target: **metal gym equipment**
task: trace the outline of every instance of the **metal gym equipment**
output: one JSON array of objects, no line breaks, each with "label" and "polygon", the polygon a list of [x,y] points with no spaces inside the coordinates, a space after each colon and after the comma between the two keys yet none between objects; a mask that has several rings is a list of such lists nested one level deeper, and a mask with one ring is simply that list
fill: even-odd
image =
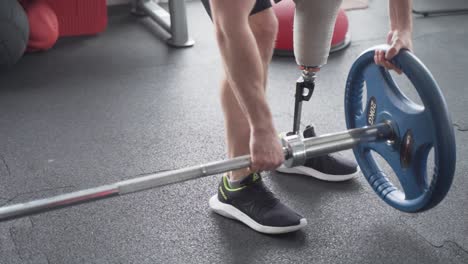
[{"label": "metal gym equipment", "polygon": [[[442,201],[449,190],[454,176],[456,148],[453,128],[445,100],[441,91],[431,74],[421,61],[408,51],[402,51],[391,61],[401,68],[416,89],[424,105],[418,105],[405,96],[396,84],[387,70],[374,64],[373,58],[375,49],[388,49],[388,46],[371,48],[360,55],[351,68],[346,84],[345,97],[345,110],[346,122],[349,130],[317,137],[304,139],[297,133],[282,138],[286,166],[301,166],[308,158],[352,148],[363,173],[373,189],[383,200],[396,209],[407,212],[418,212],[430,209]],[[4,206],[0,208],[0,220],[6,220],[99,199],[136,192],[156,187],[221,173],[251,166],[251,156],[247,155],[227,160],[218,161],[191,167],[148,175],[107,185],[18,204]],[[391,183],[375,160],[370,151],[378,152],[390,165],[395,172],[402,187],[401,191]],[[435,167],[431,181],[426,174],[426,168],[428,153],[434,147]],[[367,89],[363,104],[364,82]]]},{"label": "metal gym equipment", "polygon": [[421,14],[425,17],[434,14],[456,14],[464,12],[464,13],[468,12],[468,2],[465,0],[448,0],[444,1],[434,0],[415,0],[413,3],[413,13],[417,14]]},{"label": "metal gym equipment", "polygon": [[169,13],[159,5],[156,0],[132,0],[132,13],[138,16],[148,16],[168,33],[172,36],[167,40],[167,44],[171,46],[181,48],[194,46],[195,41],[189,37],[187,26],[187,22],[185,0],[168,0],[169,9]]}]

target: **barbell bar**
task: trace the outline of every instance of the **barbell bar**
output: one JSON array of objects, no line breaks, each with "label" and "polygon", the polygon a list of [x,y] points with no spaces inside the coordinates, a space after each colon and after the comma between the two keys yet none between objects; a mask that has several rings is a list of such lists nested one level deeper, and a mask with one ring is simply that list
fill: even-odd
[{"label": "barbell bar", "polygon": [[[186,181],[239,169],[246,168],[251,165],[251,159],[250,155],[246,155],[233,158],[175,170],[145,175],[136,178],[120,181],[116,183],[59,195],[53,197],[35,200],[28,202],[0,207],[0,221],[12,219],[20,217],[44,212],[60,208],[106,198],[145,190],[157,187]],[[376,125],[353,129],[342,132],[324,135],[318,137],[303,139],[296,135],[290,136],[283,138],[283,150],[285,157],[285,165],[290,166],[295,166],[302,165],[305,160],[314,157],[333,152],[349,149],[363,142],[377,142],[390,140],[393,135],[393,129],[390,123],[382,123]]]}]

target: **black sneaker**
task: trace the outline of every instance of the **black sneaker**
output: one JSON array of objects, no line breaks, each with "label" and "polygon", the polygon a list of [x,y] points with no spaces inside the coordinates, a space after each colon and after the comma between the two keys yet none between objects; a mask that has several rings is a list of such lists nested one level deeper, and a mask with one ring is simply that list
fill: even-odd
[{"label": "black sneaker", "polygon": [[[291,168],[288,168],[283,165],[276,170],[283,173],[291,173],[311,176],[324,181],[344,181],[349,180],[355,177],[359,174],[359,170],[357,164],[353,161],[344,157],[340,153],[335,153],[308,159],[304,165]],[[316,134],[312,126],[307,126],[303,134],[304,138],[316,137]]]},{"label": "black sneaker", "polygon": [[278,234],[291,232],[299,230],[307,224],[306,219],[298,214],[278,200],[267,188],[264,184],[259,174],[255,173],[246,177],[241,183],[241,187],[234,189],[230,188],[227,176],[223,175],[221,182],[218,189],[218,194],[213,196],[209,201],[209,205],[213,211],[223,216],[240,221],[258,232],[269,234]]}]

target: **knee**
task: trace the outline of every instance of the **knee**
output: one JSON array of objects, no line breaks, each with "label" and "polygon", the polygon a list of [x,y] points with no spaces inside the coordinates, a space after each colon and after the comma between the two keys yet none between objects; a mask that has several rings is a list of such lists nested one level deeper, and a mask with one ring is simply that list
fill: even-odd
[{"label": "knee", "polygon": [[210,1],[211,6],[213,21],[216,29],[223,29],[222,33],[232,28],[235,28],[241,25],[246,24],[249,16],[250,5],[252,0],[248,0],[242,1],[238,0],[234,1],[229,0],[225,1],[215,0]]},{"label": "knee", "polygon": [[252,30],[258,42],[259,46],[270,46],[276,39],[278,31],[278,21],[275,15],[271,12],[269,15],[260,21],[254,21],[256,22],[251,21],[251,26]]},{"label": "knee", "polygon": [[[215,31],[216,36],[218,40],[221,44],[225,42],[230,38],[236,38],[240,36],[238,35],[243,35],[248,29],[248,13],[244,15],[242,11],[236,10],[236,12],[229,12],[225,10],[217,10],[218,13],[214,13],[213,20]],[[245,15],[245,19],[241,19],[244,17]]]}]

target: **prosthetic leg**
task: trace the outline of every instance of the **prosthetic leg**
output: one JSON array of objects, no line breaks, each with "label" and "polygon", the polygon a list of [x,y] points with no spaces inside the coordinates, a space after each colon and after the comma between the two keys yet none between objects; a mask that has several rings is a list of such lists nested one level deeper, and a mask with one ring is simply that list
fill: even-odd
[{"label": "prosthetic leg", "polygon": [[[342,0],[295,0],[296,6],[294,21],[294,52],[297,64],[301,67],[301,75],[296,83],[296,88],[294,112],[293,128],[292,132],[287,133],[287,136],[295,136],[307,138],[316,136],[313,126],[307,126],[302,135],[300,135],[300,129],[302,106],[302,101],[309,101],[314,91],[316,75],[322,66],[326,64],[330,50],[334,27],[336,19]],[[276,170],[286,173],[293,173],[307,175],[327,181],[343,181],[355,177],[358,173],[357,167],[354,162],[336,157],[327,156],[308,162],[303,166],[287,168],[284,165]]]}]

